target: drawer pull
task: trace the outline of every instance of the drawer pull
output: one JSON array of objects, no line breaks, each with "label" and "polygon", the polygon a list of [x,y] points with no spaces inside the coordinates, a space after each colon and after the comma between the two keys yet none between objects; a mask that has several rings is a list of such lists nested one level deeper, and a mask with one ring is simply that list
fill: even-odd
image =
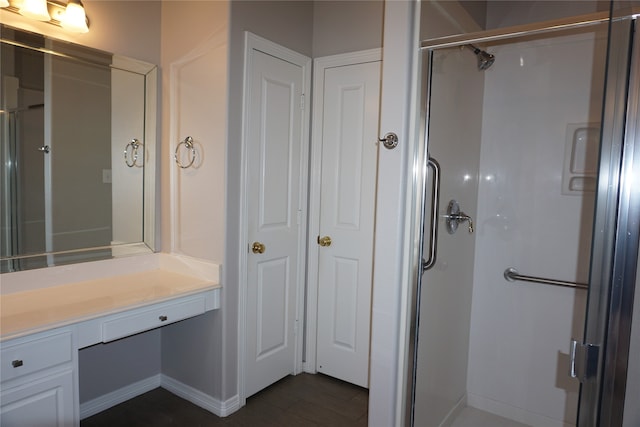
[{"label": "drawer pull", "polygon": [[159,320],[163,322],[169,319],[168,318],[166,315],[161,315],[160,317],[159,315]]},{"label": "drawer pull", "polygon": [[23,366],[23,360],[13,360],[11,364],[12,364],[13,368],[17,368]]}]

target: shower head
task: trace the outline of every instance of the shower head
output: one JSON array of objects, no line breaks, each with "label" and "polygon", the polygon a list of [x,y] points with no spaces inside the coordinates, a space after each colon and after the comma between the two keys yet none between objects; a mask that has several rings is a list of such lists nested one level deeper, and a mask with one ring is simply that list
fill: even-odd
[{"label": "shower head", "polygon": [[474,52],[478,58],[478,70],[485,70],[489,68],[493,64],[495,60],[495,56],[470,44],[465,45]]}]

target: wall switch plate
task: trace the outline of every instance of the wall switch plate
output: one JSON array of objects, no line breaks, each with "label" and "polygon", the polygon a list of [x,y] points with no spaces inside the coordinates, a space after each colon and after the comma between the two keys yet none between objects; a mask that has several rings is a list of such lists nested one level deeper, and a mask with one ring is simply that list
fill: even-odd
[{"label": "wall switch plate", "polygon": [[102,179],[103,183],[107,184],[111,184],[112,182],[112,170],[110,169],[103,169],[102,172]]}]

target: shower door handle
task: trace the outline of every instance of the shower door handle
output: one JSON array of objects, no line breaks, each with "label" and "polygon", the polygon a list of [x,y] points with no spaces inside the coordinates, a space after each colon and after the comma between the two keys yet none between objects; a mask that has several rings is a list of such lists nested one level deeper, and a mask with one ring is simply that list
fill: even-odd
[{"label": "shower door handle", "polygon": [[432,192],[432,205],[430,223],[430,238],[428,259],[422,261],[422,272],[428,270],[434,266],[436,261],[437,249],[438,221],[439,200],[440,186],[440,165],[433,157],[428,157],[427,167],[433,169]]}]

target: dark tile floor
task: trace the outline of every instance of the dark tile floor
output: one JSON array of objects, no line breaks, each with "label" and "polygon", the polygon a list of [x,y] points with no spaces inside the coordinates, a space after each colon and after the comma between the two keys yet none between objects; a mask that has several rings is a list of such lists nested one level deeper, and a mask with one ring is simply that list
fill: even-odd
[{"label": "dark tile floor", "polygon": [[208,426],[264,427],[326,426],[337,427],[344,426],[367,427],[368,397],[368,390],[322,375],[301,374],[287,377],[248,399],[246,406],[228,417],[220,418],[203,409],[160,388],[151,391],[86,419],[81,422],[81,427],[104,427],[108,426],[145,427],[183,426],[187,427]]}]

